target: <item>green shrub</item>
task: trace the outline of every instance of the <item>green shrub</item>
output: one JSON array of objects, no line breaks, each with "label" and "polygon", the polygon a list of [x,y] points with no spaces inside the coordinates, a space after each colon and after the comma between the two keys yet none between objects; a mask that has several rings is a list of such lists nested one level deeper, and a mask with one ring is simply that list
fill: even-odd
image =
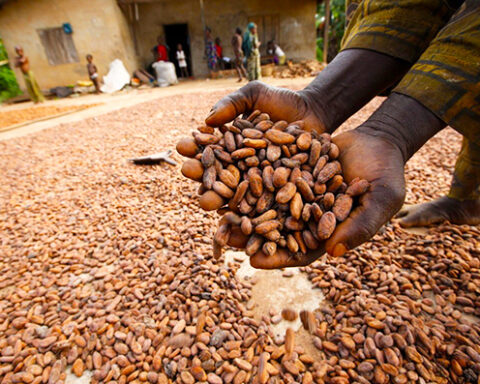
[{"label": "green shrub", "polygon": [[[345,0],[330,0],[330,18],[329,40],[328,57],[327,62],[331,61],[336,55],[339,52],[341,43],[345,28]],[[317,59],[323,62],[324,27],[325,17],[325,1],[329,1],[329,0],[323,0],[318,6],[316,15],[317,41]]]},{"label": "green shrub", "polygon": [[[0,102],[12,97],[19,95],[21,92],[19,87],[14,73],[8,64],[0,65]],[[0,38],[0,63],[8,59],[7,53],[3,44],[3,42]]]}]

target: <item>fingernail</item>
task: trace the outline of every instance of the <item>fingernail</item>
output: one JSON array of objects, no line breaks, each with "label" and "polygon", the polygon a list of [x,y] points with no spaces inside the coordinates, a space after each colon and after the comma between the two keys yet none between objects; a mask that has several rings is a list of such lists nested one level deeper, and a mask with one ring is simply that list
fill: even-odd
[{"label": "fingernail", "polygon": [[340,257],[344,255],[348,250],[345,246],[345,245],[340,243],[336,245],[333,251],[333,257]]}]

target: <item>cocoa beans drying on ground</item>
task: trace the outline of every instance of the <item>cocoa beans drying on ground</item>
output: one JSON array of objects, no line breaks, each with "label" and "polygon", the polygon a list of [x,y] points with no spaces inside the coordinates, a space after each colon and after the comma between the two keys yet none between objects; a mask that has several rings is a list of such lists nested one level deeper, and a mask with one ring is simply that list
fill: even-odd
[{"label": "cocoa beans drying on ground", "polygon": [[247,117],[235,119],[230,127],[225,125],[217,129],[210,127],[200,127],[198,132],[193,132],[193,138],[184,138],[177,144],[177,152],[191,158],[184,163],[182,170],[184,176],[203,183],[199,190],[201,207],[206,210],[221,209],[222,213],[229,211],[231,216],[236,218],[220,225],[214,241],[217,249],[227,244],[231,226],[239,226],[243,234],[250,237],[245,247],[247,254],[252,255],[261,250],[268,255],[274,254],[278,247],[288,248],[291,253],[317,249],[321,243],[332,235],[337,225],[348,217],[355,204],[354,200],[369,190],[369,184],[367,180],[354,179],[348,185],[343,178],[341,164],[338,160],[341,150],[332,142],[329,134],[303,131],[299,127],[303,126],[302,122],[288,123],[284,121],[273,122],[267,114],[256,111]]}]

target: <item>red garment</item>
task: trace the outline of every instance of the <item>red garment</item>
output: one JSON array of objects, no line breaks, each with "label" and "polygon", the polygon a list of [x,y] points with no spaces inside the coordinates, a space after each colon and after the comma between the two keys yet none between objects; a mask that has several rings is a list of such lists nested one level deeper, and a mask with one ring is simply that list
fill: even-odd
[{"label": "red garment", "polygon": [[223,48],[220,46],[216,44],[215,45],[216,52],[218,57],[221,58],[223,57]]},{"label": "red garment", "polygon": [[157,52],[157,61],[168,61],[168,53],[166,47],[163,45],[159,44],[156,48]]}]

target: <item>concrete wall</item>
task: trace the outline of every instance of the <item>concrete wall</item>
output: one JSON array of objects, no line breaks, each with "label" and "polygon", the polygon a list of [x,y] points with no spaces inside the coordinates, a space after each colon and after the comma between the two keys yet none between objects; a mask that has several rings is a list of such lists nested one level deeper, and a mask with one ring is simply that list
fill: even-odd
[{"label": "concrete wall", "polygon": [[[238,26],[245,30],[248,21],[264,16],[272,16],[278,20],[279,32],[276,41],[286,53],[287,57],[295,60],[306,59],[314,59],[316,55],[315,46],[316,33],[314,20],[317,0],[205,0],[204,4],[206,24],[212,29],[212,36],[221,38],[225,56],[234,56],[230,43],[234,30]],[[204,43],[199,0],[158,0],[158,1],[139,4],[139,22],[135,25],[137,35],[140,60],[144,66],[153,60],[151,52],[152,47],[156,45],[156,39],[158,35],[163,35],[163,25],[169,24],[184,23],[188,24],[191,43],[193,70],[195,76],[203,76],[208,74],[207,65],[204,56]],[[267,42],[262,40],[264,49]]]},{"label": "concrete wall", "polygon": [[[80,79],[87,79],[85,54],[91,53],[94,57],[94,62],[97,66],[100,76],[104,76],[108,71],[108,64],[116,58],[120,58],[130,73],[138,67],[128,24],[125,17],[118,6],[116,0],[12,0],[4,4],[0,9],[0,34],[6,47],[11,60],[15,57],[14,46],[21,44],[30,60],[30,65],[35,74],[41,88],[46,89],[57,86],[73,84]],[[79,57],[79,62],[53,66],[49,64],[43,47],[36,29],[60,27],[65,22],[71,23],[73,30],[73,38]],[[19,70],[15,70],[21,86],[25,86]]]}]

